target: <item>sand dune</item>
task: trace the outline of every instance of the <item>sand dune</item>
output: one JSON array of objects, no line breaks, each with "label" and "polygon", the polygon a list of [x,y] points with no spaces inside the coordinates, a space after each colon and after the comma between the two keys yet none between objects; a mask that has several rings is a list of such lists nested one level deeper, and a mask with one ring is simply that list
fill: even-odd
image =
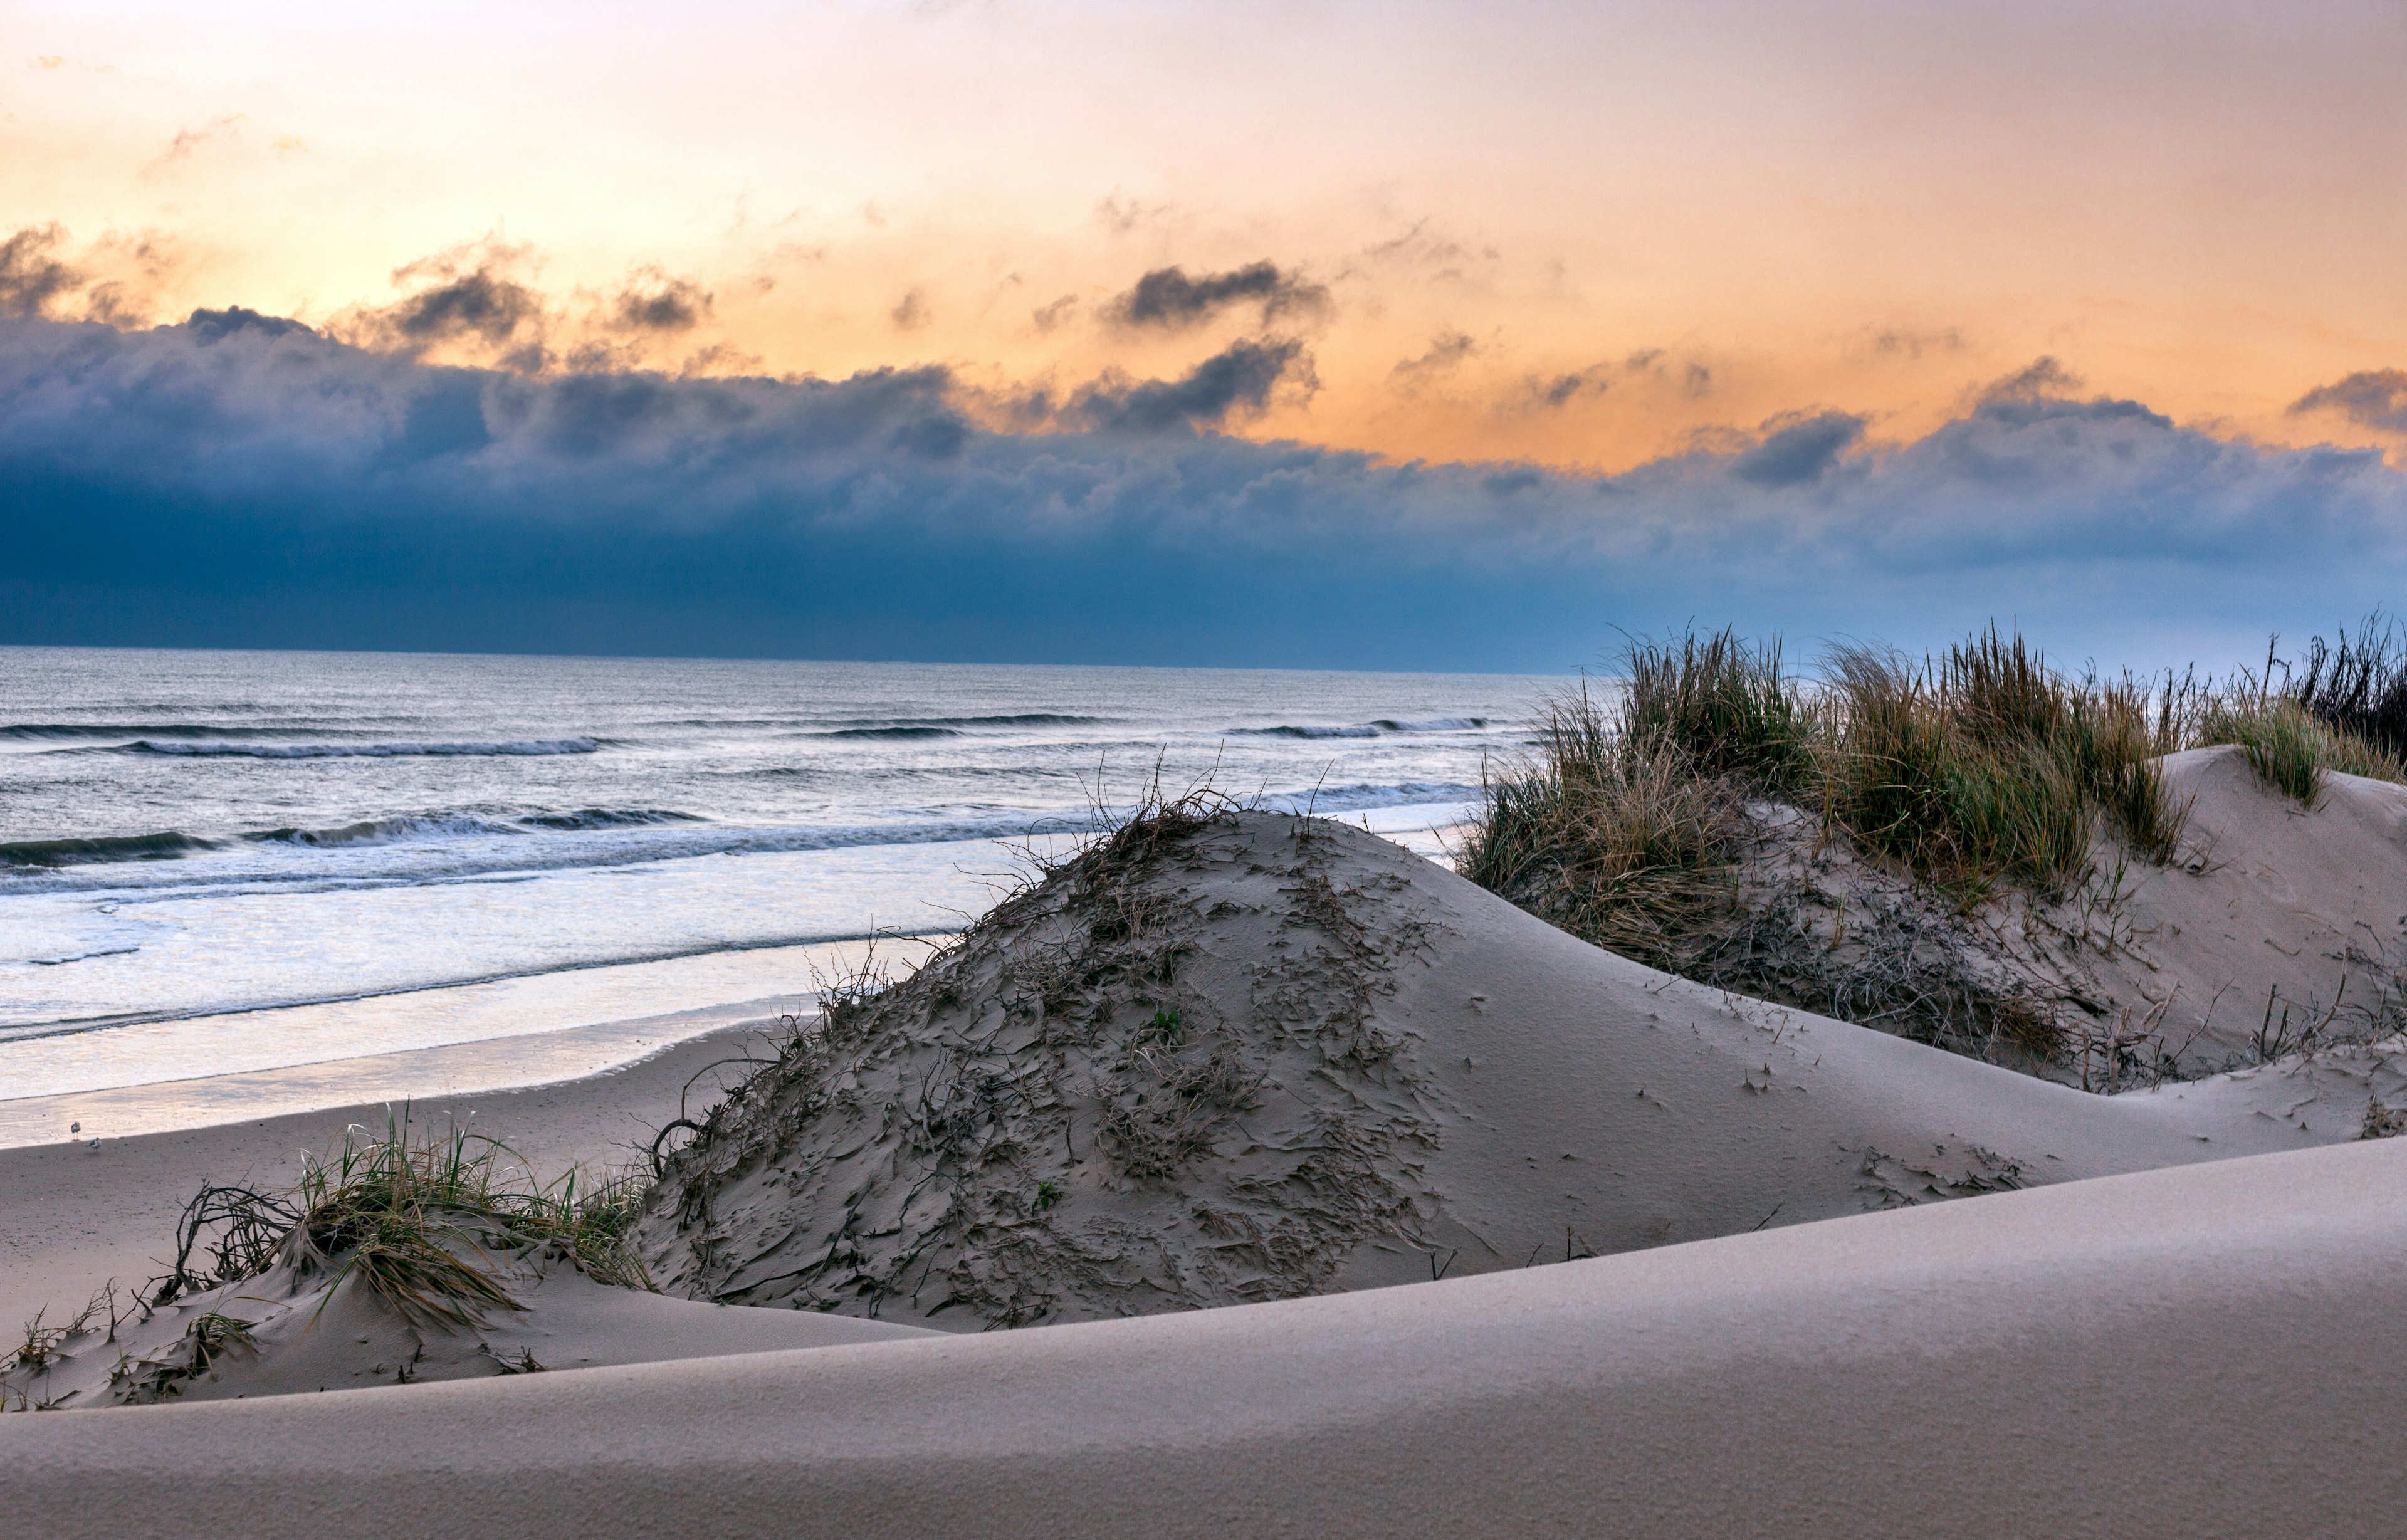
[{"label": "sand dune", "polygon": [[1478,1273],[1823,1219],[1885,1206],[2294,1148],[2358,1133],[2369,1103],[2399,1105],[2403,1087],[2386,1056],[2102,1098],[1834,1020],[1701,989],[1588,946],[1378,838],[1327,822],[1234,813],[1140,861],[1057,878],[847,1024],[791,1054],[780,1084],[729,1115],[726,1131],[674,1165],[644,1236],[656,1276],[700,1298],[800,1305],[963,1327],[1090,1319]]},{"label": "sand dune", "polygon": [[62,1536],[158,1533],[314,1536],[346,1526],[424,1534],[506,1523],[513,1533],[964,1535],[1483,1533],[1658,1535],[2361,1534],[2386,1533],[2406,1498],[2394,1372],[2407,1343],[2407,1146],[2386,1141],[2085,1182],[1434,1285],[1088,1325],[250,1402],[7,1419],[0,1432],[0,1501],[25,1532]]},{"label": "sand dune", "polygon": [[2312,811],[2258,781],[2240,748],[2224,747],[2172,754],[2163,763],[2172,796],[2191,808],[2181,859],[2161,868],[2134,863],[2127,870],[2127,895],[2106,924],[2120,944],[2092,949],[2079,961],[2101,1004],[2101,1020],[2129,1036],[2150,1024],[2186,1059],[2255,1061],[2261,1032],[2276,1056],[2316,1037],[2366,1039],[2407,1030],[2400,981],[2407,977],[2407,788],[2340,773],[2326,775],[2321,798]]}]

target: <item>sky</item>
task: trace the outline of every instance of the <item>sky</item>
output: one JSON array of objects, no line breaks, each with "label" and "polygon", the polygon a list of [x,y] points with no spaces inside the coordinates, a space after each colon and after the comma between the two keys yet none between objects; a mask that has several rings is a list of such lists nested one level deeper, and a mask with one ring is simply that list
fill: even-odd
[{"label": "sky", "polygon": [[1622,633],[1697,623],[1926,645],[1991,619],[2019,621],[2060,654],[2217,663],[2396,601],[2407,565],[2406,4],[876,4],[170,6],[0,2],[0,640],[1543,669],[1591,663]]}]

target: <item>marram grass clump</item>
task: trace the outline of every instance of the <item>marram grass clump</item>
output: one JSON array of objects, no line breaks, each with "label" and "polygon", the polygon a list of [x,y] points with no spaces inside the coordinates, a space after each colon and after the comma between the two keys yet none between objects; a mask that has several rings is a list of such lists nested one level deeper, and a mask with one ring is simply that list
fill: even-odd
[{"label": "marram grass clump", "polygon": [[2178,844],[2186,809],[2172,806],[2157,759],[2180,746],[2176,716],[2146,684],[2067,678],[2021,638],[1990,629],[1920,664],[1881,649],[1851,645],[1832,650],[1815,706],[1814,782],[1804,790],[1828,821],[1921,875],[1975,897],[2001,878],[2020,878],[2051,894],[2062,891],[2088,876],[2093,832],[2101,816],[2111,821],[2129,846],[2151,860],[2166,860]]},{"label": "marram grass clump", "polygon": [[454,1129],[441,1134],[414,1134],[405,1115],[391,1121],[382,1137],[349,1130],[339,1152],[307,1161],[299,1182],[282,1193],[219,1184],[204,1188],[184,1210],[172,1270],[157,1283],[152,1304],[259,1276],[282,1264],[332,1288],[350,1277],[413,1323],[460,1327],[487,1308],[521,1309],[490,1260],[498,1253],[548,1246],[598,1280],[648,1290],[650,1282],[624,1242],[648,1182],[623,1173],[596,1178],[575,1170],[550,1182],[535,1181],[500,1141]]},{"label": "marram grass clump", "polygon": [[[1462,874],[1574,934],[1662,969],[1994,1057],[2001,1044],[2044,1061],[2062,1048],[2047,991],[2014,972],[1950,962],[1997,948],[1939,940],[1945,931],[1972,935],[1973,910],[2011,888],[2044,905],[2121,887],[2124,862],[2168,863],[2181,848],[2188,805],[2171,791],[2161,757],[2183,749],[2236,743],[2264,783],[2312,806],[2331,771],[2400,780],[2399,759],[2369,736],[2407,695],[2407,650],[2385,630],[2315,649],[2282,690],[2244,669],[2221,685],[2192,674],[2114,679],[2060,672],[2022,636],[1992,627],[1920,661],[1874,645],[1835,646],[1813,678],[1785,673],[1778,644],[1750,645],[1730,631],[1630,644],[1617,690],[1582,686],[1545,704],[1531,757],[1489,776],[1482,810],[1455,853]],[[1874,859],[1912,890],[1897,902],[1835,898],[1778,863],[1835,840]]]},{"label": "marram grass clump", "polygon": [[1464,873],[1503,893],[1538,884],[1542,908],[1589,912],[1594,922],[1574,928],[1601,936],[1629,925],[1622,902],[1692,896],[1731,862],[1745,798],[1773,798],[1805,809],[1920,875],[1975,896],[2001,878],[2019,877],[2053,892],[2079,881],[2089,870],[2092,829],[2103,816],[2144,855],[2161,861],[2178,845],[2184,810],[2172,804],[2156,759],[2179,744],[2178,717],[2147,684],[2066,678],[2023,640],[1991,630],[1919,664],[1877,647],[1838,647],[1816,684],[1783,674],[1777,644],[1753,648],[1730,633],[1632,643],[1622,657],[1625,686],[1609,706],[1587,687],[1547,704],[1534,759],[1490,780],[1484,812],[1462,853]]},{"label": "marram grass clump", "polygon": [[2334,725],[2291,694],[2234,694],[2208,706],[2200,719],[2198,736],[2202,744],[2232,744],[2243,748],[2253,770],[2264,783],[2312,808],[2321,803],[2327,773],[2337,772],[2393,782],[2407,781],[2400,760],[2378,746]]}]

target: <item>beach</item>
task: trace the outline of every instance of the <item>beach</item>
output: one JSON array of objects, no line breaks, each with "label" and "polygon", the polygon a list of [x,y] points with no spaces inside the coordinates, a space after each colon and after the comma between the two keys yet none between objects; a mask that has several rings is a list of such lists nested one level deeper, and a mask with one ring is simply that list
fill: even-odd
[{"label": "beach", "polygon": [[[0,1498],[49,1533],[167,1533],[296,1534],[353,1519],[431,1533],[508,1506],[533,1533],[1388,1533],[1399,1517],[1479,1533],[1873,1534],[2364,1533],[2401,1496],[2386,1425],[2406,1205],[2407,1067],[2380,930],[2407,883],[2407,791],[2336,771],[2299,799],[2229,743],[2153,760],[2185,843],[2133,878],[2099,829],[2104,927],[2048,929],[2079,903],[2031,908],[2025,936],[2117,1023],[2147,999],[2208,1005],[2179,1056],[2120,1057],[2129,1083],[2088,1085],[2083,1062],[1990,1058],[1679,977],[1590,944],[1431,860],[1429,837],[1190,791],[1043,860],[996,906],[877,972],[865,940],[806,950],[817,990],[625,1019],[546,1023],[541,984],[503,980],[321,1005],[228,1043],[351,1043],[385,1010],[449,1024],[422,1046],[0,1101],[0,1313],[38,1318],[5,1382],[30,1413],[0,1419]],[[2298,1029],[2222,1027],[2213,1001],[2294,1001]],[[591,969],[587,1015],[646,991]],[[200,1248],[177,1270],[178,1226],[205,1187]],[[592,1197],[545,1206],[571,1171]],[[314,1170],[313,1210],[278,1206]],[[2318,997],[2316,957],[2352,969]]]}]

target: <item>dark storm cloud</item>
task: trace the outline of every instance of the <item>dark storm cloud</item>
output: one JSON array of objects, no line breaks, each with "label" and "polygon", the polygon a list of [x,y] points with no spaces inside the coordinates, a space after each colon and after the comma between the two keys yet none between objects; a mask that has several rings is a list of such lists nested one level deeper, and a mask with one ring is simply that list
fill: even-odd
[{"label": "dark storm cloud", "polygon": [[1431,340],[1429,349],[1419,356],[1401,361],[1391,369],[1391,377],[1408,385],[1416,385],[1429,378],[1450,372],[1479,350],[1477,343],[1466,334],[1449,331],[1437,334]]},{"label": "dark storm cloud", "polygon": [[1833,411],[1806,417],[1775,420],[1762,441],[1737,456],[1730,467],[1733,477],[1767,488],[1789,487],[1819,478],[1862,435],[1867,420],[1851,414]]},{"label": "dark storm cloud", "polygon": [[406,344],[427,345],[469,335],[492,345],[508,342],[539,326],[544,313],[541,298],[533,291],[484,266],[403,300],[381,313],[392,333]]},{"label": "dark storm cloud", "polygon": [[2054,357],[2043,355],[2026,368],[1991,382],[1979,392],[1979,399],[1984,402],[2031,400],[2065,395],[2079,390],[2085,382]]},{"label": "dark storm cloud", "polygon": [[0,244],[0,316],[21,319],[38,318],[48,313],[54,302],[75,292],[86,281],[80,271],[54,255],[66,237],[64,230],[56,224],[22,227]]},{"label": "dark storm cloud", "polygon": [[1106,432],[1157,433],[1219,426],[1234,416],[1259,412],[1265,407],[1282,381],[1309,386],[1310,362],[1299,342],[1288,341],[1241,341],[1202,363],[1180,379],[1131,382],[1108,379],[1088,386],[1074,396],[1065,415],[1073,422]]},{"label": "dark storm cloud", "polygon": [[690,331],[711,314],[714,296],[691,279],[670,277],[656,268],[638,271],[612,299],[611,324],[618,330],[630,332],[674,333]]},{"label": "dark storm cloud", "polygon": [[2180,428],[2140,404],[2033,390],[1996,395],[1916,441],[1878,445],[1845,413],[1793,418],[1601,478],[1517,466],[1401,463],[1300,443],[1259,443],[1211,431],[1309,384],[1308,360],[1295,342],[1243,342],[1171,378],[1096,380],[1051,401],[997,402],[941,369],[877,370],[837,380],[438,368],[249,312],[221,309],[146,332],[23,318],[0,321],[0,641],[1458,667],[1567,667],[1597,659],[1612,631],[1726,620],[1756,633],[1879,635],[1912,645],[1995,616],[2015,616],[2058,647],[2137,662],[2121,637],[2180,635],[2244,638],[2331,622],[2395,596],[2407,574],[2407,481],[2369,452],[2271,450]]},{"label": "dark storm cloud", "polygon": [[1527,383],[1528,399],[1531,405],[1544,409],[1560,410],[1584,395],[1602,395],[1609,388],[1609,370],[1601,364],[1580,371],[1559,374],[1551,377],[1532,377]]},{"label": "dark storm cloud", "polygon": [[2407,371],[2386,369],[2354,373],[2335,382],[2311,391],[2288,406],[2292,415],[2320,410],[2337,410],[2357,425],[2395,433],[2407,433]]},{"label": "dark storm cloud", "polygon": [[315,335],[314,330],[304,323],[285,318],[271,316],[241,307],[232,307],[221,309],[197,309],[192,312],[185,324],[195,339],[205,343],[219,341],[231,335],[247,330],[269,336],[294,334]]},{"label": "dark storm cloud", "polygon": [[1126,292],[1113,302],[1110,313],[1126,326],[1180,329],[1204,323],[1232,306],[1259,304],[1265,321],[1286,314],[1312,313],[1327,307],[1329,292],[1266,260],[1228,271],[1190,276],[1180,266],[1171,266],[1147,272]]}]

